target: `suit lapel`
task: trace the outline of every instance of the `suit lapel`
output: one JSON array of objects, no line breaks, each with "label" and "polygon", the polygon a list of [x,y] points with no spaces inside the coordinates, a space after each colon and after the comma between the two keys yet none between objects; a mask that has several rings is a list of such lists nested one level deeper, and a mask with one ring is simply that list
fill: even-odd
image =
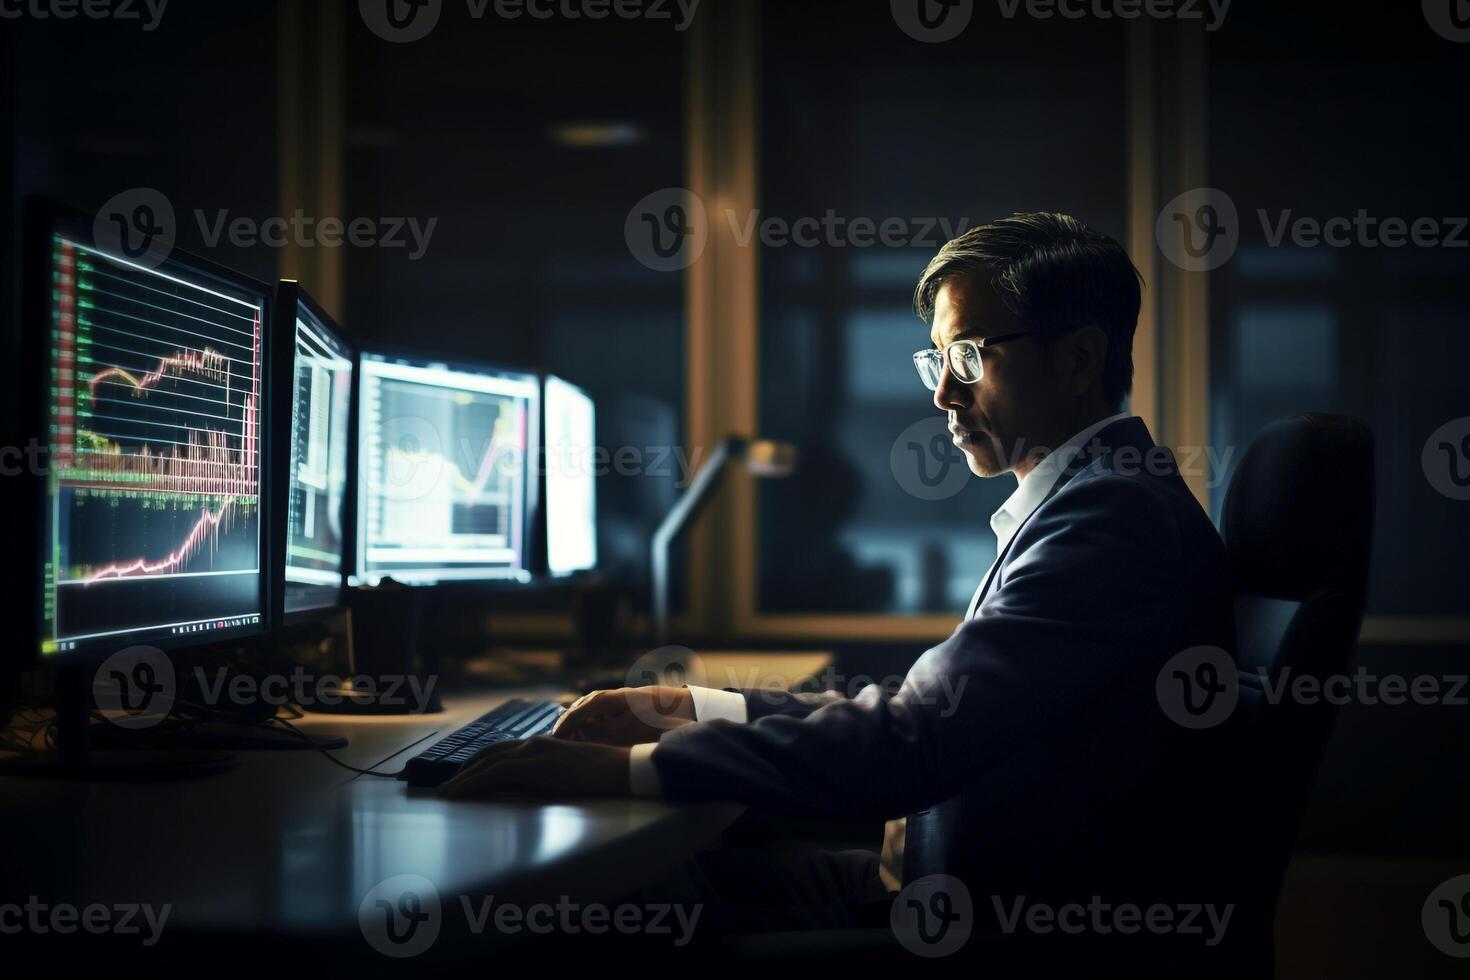
[{"label": "suit lapel", "polygon": [[974,617],[984,596],[987,592],[991,581],[999,568],[1006,552],[1002,552],[992,564],[983,579],[981,584],[972,597],[965,616],[966,621]]},{"label": "suit lapel", "polygon": [[1142,421],[1135,416],[1115,422],[1101,430],[1063,471],[1042,501],[1020,524],[987,572],[971,601],[965,616],[966,620],[974,618],[996,577],[1026,525],[1070,480],[1094,461],[1108,454],[1115,446],[1130,445],[1146,451],[1155,445]]},{"label": "suit lapel", "polygon": [[1048,493],[1046,498],[1019,525],[1003,550],[999,553],[973,597],[966,615],[967,620],[974,617],[988,592],[993,581],[1026,525],[1031,519],[1062,486],[1068,477],[1064,475]]}]

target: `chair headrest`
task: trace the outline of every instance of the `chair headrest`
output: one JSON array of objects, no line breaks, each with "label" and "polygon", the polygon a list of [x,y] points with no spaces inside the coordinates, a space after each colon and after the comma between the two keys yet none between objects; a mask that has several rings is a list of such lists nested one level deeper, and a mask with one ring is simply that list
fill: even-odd
[{"label": "chair headrest", "polygon": [[1362,419],[1314,413],[1282,418],[1266,426],[1247,449],[1230,484],[1222,513],[1222,534],[1231,560],[1236,592],[1301,599],[1323,588],[1343,590],[1355,597],[1366,592],[1374,507],[1373,431]]}]

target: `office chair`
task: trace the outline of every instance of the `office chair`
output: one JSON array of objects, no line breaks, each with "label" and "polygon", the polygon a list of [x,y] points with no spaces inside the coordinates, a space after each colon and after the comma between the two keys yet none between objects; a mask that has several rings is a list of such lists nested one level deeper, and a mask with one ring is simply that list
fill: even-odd
[{"label": "office chair", "polygon": [[1240,784],[1234,815],[1241,843],[1234,872],[1242,900],[1236,919],[1248,938],[1248,958],[1263,977],[1272,975],[1275,907],[1300,824],[1337,710],[1331,702],[1299,703],[1289,697],[1267,700],[1263,678],[1275,685],[1304,676],[1322,678],[1347,672],[1362,621],[1368,581],[1374,502],[1373,433],[1361,419],[1323,414],[1304,414],[1279,419],[1265,427],[1245,452],[1227,491],[1220,523],[1234,582],[1240,698],[1237,710]]}]

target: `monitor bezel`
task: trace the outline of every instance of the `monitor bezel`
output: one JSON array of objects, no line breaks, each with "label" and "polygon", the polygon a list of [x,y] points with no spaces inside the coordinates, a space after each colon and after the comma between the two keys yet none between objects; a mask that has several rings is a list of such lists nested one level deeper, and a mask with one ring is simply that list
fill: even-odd
[{"label": "monitor bezel", "polygon": [[[261,396],[257,464],[260,475],[259,508],[260,575],[257,589],[260,621],[217,633],[141,636],[131,640],[106,636],[78,642],[74,649],[42,653],[45,590],[41,575],[47,500],[47,465],[15,482],[16,505],[33,518],[28,561],[20,573],[29,586],[18,591],[26,605],[29,628],[22,666],[70,666],[100,661],[122,649],[139,645],[165,650],[181,650],[244,641],[269,634],[274,627],[270,579],[273,508],[269,493],[274,442],[271,408],[273,404],[272,338],[275,331],[274,290],[266,283],[169,244],[169,253],[158,268],[180,268],[259,298],[263,317],[261,332]],[[32,198],[25,205],[22,264],[22,363],[33,368],[23,373],[21,436],[48,447],[51,308],[51,235],[59,230],[95,247],[92,222],[84,211],[49,198]]]},{"label": "monitor bezel", "polygon": [[[275,321],[280,332],[275,339],[276,360],[271,373],[282,381],[274,388],[277,400],[273,406],[276,420],[275,451],[271,492],[277,513],[283,516],[271,529],[273,539],[271,576],[273,621],[285,627],[305,623],[336,614],[344,608],[355,540],[356,480],[356,426],[360,348],[333,317],[322,308],[298,280],[281,279],[277,288]],[[341,346],[352,363],[352,375],[349,387],[346,478],[341,518],[343,538],[342,562],[335,598],[330,604],[286,611],[289,497],[292,483],[291,449],[295,372],[297,307],[326,329]]]},{"label": "monitor bezel", "polygon": [[[348,586],[353,588],[374,587],[389,577],[399,584],[415,587],[447,588],[526,587],[535,581],[536,515],[540,507],[540,490],[536,464],[539,454],[542,420],[542,376],[532,368],[493,363],[431,350],[391,344],[371,344],[359,348],[353,435],[353,467],[359,471],[354,513],[354,545]],[[391,571],[369,573],[365,568],[365,523],[361,517],[368,481],[361,478],[360,458],[367,364],[374,359],[401,361],[417,367],[437,367],[465,373],[500,376],[528,383],[534,402],[529,412],[525,469],[526,500],[521,522],[522,548],[520,570],[512,574],[458,575],[436,578],[413,574],[403,578]]]}]

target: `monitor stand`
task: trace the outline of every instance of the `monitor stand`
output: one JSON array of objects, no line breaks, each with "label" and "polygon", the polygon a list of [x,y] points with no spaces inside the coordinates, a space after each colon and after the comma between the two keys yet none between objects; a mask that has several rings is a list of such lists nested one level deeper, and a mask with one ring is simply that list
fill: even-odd
[{"label": "monitor stand", "polygon": [[[413,676],[410,665],[420,622],[423,618],[423,595],[419,592],[404,590],[388,590],[379,594],[355,596],[359,609],[359,619],[367,617],[368,662],[376,664],[392,664],[396,670],[391,678],[359,672],[356,639],[358,632],[351,602],[345,607],[346,675],[337,685],[319,690],[319,696],[301,707],[304,712],[317,714],[373,716],[438,714],[444,709],[435,685],[429,682],[433,674]],[[370,684],[353,686],[356,678],[368,678]],[[389,628],[389,623],[399,627],[396,632]]]},{"label": "monitor stand", "polygon": [[158,748],[93,751],[90,744],[93,726],[90,717],[90,672],[86,667],[68,666],[59,669],[56,678],[57,750],[16,753],[13,758],[0,759],[0,777],[76,779],[90,781],[120,781],[131,782],[177,780],[213,775],[237,767],[240,759],[224,751],[180,748]]}]

